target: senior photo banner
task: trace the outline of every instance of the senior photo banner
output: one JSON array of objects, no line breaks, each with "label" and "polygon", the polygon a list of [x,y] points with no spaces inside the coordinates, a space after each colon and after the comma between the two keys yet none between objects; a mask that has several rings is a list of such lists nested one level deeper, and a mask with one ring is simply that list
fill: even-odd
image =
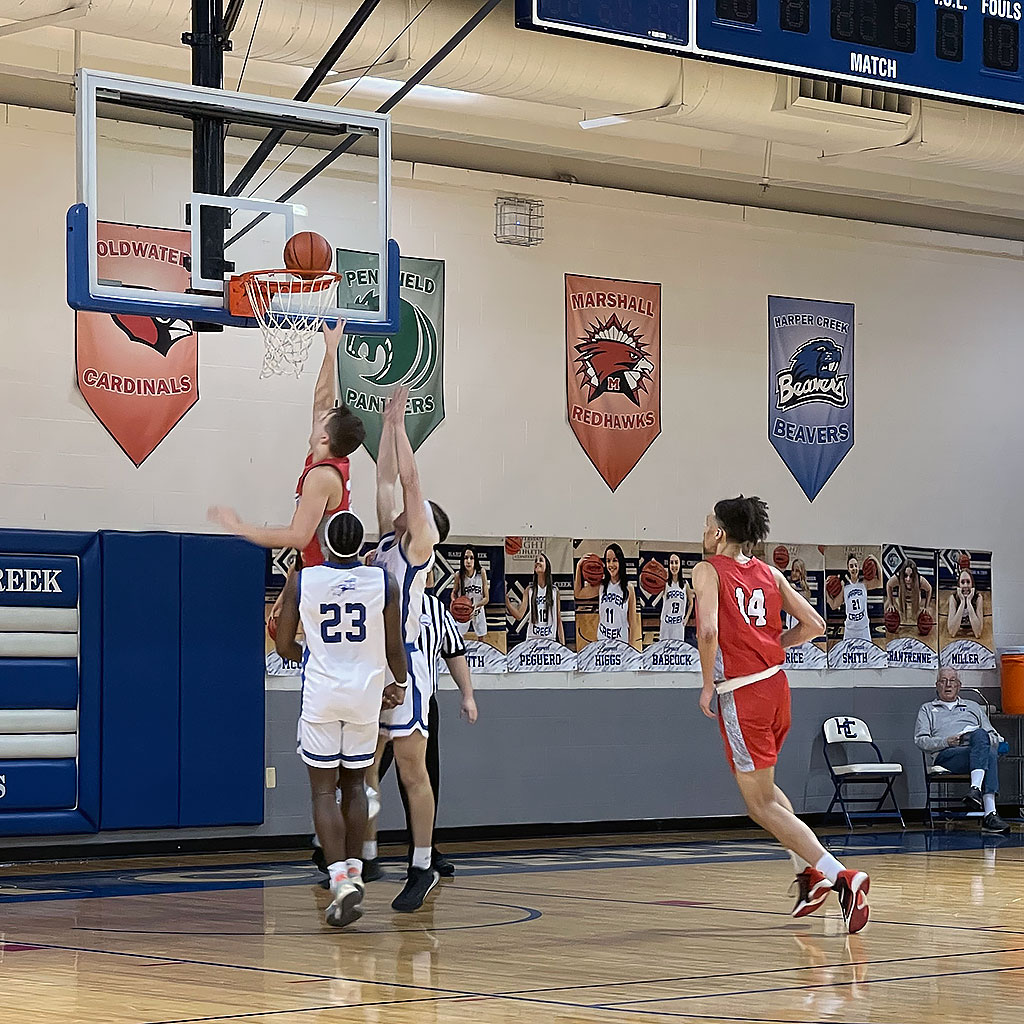
[{"label": "senior photo banner", "polygon": [[938,551],[938,613],[940,628],[940,665],[961,670],[994,669],[997,665],[993,634],[992,607],[992,552],[961,548],[948,548]]},{"label": "senior photo banner", "polygon": [[913,668],[935,672],[939,668],[938,633],[937,551],[932,548],[887,543],[882,550],[882,565],[885,581],[885,624],[889,667]]},{"label": "senior photo banner", "polygon": [[769,371],[768,376],[768,433],[771,443],[811,502],[854,445],[854,305],[846,303],[768,296]]},{"label": "senior photo banner", "polygon": [[[345,335],[338,356],[339,397],[360,417],[367,431],[364,446],[373,459],[377,459],[384,403],[397,385],[410,388],[406,426],[413,449],[417,450],[444,418],[443,372],[445,264],[441,260],[401,257],[400,283],[400,329],[396,335]],[[378,255],[338,248],[336,269],[344,277],[339,287],[339,305],[379,309]]]},{"label": "senior photo banner", "polygon": [[573,433],[608,486],[614,491],[644,455],[661,430],[661,284],[595,278],[565,274],[567,384],[567,417]]}]

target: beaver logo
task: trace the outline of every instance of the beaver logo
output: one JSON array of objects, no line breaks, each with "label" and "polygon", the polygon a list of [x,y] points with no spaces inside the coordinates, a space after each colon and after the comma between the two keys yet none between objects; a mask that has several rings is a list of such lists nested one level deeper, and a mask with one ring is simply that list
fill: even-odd
[{"label": "beaver logo", "polygon": [[779,411],[786,411],[810,402],[823,402],[839,407],[848,406],[847,374],[838,374],[844,350],[828,337],[818,337],[810,340],[796,350],[791,359],[790,366],[777,374],[777,388],[776,403]]}]

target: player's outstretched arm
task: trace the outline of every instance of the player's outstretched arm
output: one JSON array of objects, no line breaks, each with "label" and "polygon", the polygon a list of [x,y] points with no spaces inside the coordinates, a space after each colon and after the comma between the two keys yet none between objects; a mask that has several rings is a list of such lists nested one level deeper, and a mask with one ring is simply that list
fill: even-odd
[{"label": "player's outstretched arm", "polygon": [[304,482],[303,489],[290,524],[286,526],[260,526],[244,522],[233,509],[215,505],[208,510],[208,518],[230,532],[262,547],[293,547],[301,551],[310,543],[327,508],[337,476],[336,472],[330,466],[316,467],[308,473]]},{"label": "player's outstretched arm", "polygon": [[281,594],[281,606],[277,621],[277,630],[275,638],[275,646],[278,654],[287,661],[301,663],[303,657],[301,648],[296,639],[300,619],[298,600],[298,573],[291,573]]},{"label": "player's outstretched arm", "polygon": [[340,319],[334,328],[329,328],[325,320],[322,328],[324,337],[325,351],[314,389],[312,416],[314,428],[322,415],[333,408],[335,403],[335,375],[337,367],[337,354],[343,334],[345,321]]},{"label": "player's outstretched arm", "polygon": [[825,628],[824,620],[802,595],[797,592],[779,570],[771,566],[772,574],[779,588],[783,609],[797,621],[795,625],[782,633],[780,641],[782,648],[794,647],[823,635]]},{"label": "player's outstretched arm", "polygon": [[529,585],[524,591],[518,607],[514,604],[510,593],[506,591],[505,605],[508,612],[517,622],[524,618],[528,610],[529,592]]},{"label": "player's outstretched arm", "polygon": [[376,505],[380,537],[391,532],[397,512],[396,488],[398,477],[398,464],[395,437],[395,419],[392,399],[385,404],[376,468]]},{"label": "player's outstretched arm", "polygon": [[694,567],[692,575],[699,624],[697,636],[703,683],[699,704],[702,712],[709,718],[717,717],[710,707],[714,692],[714,676],[715,660],[719,645],[718,611],[719,593],[719,583],[717,571],[709,562],[700,562]]},{"label": "player's outstretched arm", "polygon": [[403,491],[403,505],[406,518],[407,538],[405,542],[406,555],[413,564],[420,564],[429,560],[439,537],[433,513],[428,511],[412,447],[406,430],[405,413],[409,391],[407,388],[398,388],[389,404],[394,420],[395,442],[398,464],[398,472]]}]

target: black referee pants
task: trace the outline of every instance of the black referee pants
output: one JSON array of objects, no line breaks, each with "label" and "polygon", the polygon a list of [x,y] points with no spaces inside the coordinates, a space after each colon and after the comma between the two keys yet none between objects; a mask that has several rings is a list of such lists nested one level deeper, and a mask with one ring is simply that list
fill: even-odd
[{"label": "black referee pants", "polygon": [[[439,756],[438,735],[439,713],[436,695],[432,695],[429,700],[427,721],[428,735],[426,747],[426,766],[435,802],[434,821],[435,829],[439,794]],[[409,807],[407,794],[399,771],[397,775],[399,791],[405,812],[407,835],[411,858],[412,845]],[[394,760],[392,743],[388,743],[382,755],[378,778],[382,781]],[[433,851],[437,852],[436,842]]]}]

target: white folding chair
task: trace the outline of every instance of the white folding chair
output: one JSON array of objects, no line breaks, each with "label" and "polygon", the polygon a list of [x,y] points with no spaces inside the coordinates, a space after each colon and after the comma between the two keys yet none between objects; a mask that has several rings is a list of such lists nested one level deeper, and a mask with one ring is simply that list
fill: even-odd
[{"label": "white folding chair", "polygon": [[[872,739],[868,725],[859,719],[848,716],[838,716],[826,720],[823,725],[825,759],[834,785],[834,795],[826,813],[826,819],[838,802],[849,829],[853,829],[853,818],[887,819],[894,818],[905,828],[902,813],[893,791],[893,782],[903,774],[903,765],[896,763],[883,761],[881,751]],[[875,756],[874,760],[856,761],[850,760],[846,747],[855,744],[870,747]],[[859,786],[875,785],[884,787],[880,796],[848,796],[845,791],[850,785]],[[842,764],[833,761],[834,748],[842,746],[845,760]],[[870,810],[850,810],[851,805],[871,804]],[[883,810],[887,798],[892,803],[893,811]]]}]

